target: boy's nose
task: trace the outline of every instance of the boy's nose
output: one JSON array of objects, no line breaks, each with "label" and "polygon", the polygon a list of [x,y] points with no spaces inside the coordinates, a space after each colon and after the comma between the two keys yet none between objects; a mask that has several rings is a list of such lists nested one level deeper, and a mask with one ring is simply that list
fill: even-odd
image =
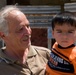
[{"label": "boy's nose", "polygon": [[63,37],[66,38],[67,38],[68,34],[67,33],[63,33]]}]

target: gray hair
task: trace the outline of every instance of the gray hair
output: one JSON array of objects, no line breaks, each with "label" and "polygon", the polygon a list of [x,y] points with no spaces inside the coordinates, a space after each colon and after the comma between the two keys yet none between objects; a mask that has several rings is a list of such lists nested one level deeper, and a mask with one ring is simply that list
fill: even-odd
[{"label": "gray hair", "polygon": [[8,5],[10,6],[6,6],[1,9],[0,14],[0,31],[7,35],[8,35],[9,31],[8,30],[8,23],[6,18],[9,14],[9,12],[13,11],[11,10],[16,10],[20,11],[19,8],[18,8],[14,5],[15,6],[12,5]]}]

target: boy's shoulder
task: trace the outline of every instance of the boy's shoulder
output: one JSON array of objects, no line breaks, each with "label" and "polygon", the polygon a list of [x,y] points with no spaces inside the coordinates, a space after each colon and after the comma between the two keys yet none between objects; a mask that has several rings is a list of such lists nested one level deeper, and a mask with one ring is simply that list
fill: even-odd
[{"label": "boy's shoulder", "polygon": [[71,52],[70,59],[71,60],[75,59],[76,61],[76,46],[74,47],[73,48]]}]

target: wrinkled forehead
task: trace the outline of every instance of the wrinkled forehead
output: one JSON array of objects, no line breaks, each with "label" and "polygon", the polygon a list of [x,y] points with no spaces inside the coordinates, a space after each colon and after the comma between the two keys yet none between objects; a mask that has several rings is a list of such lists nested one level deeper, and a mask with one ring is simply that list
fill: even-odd
[{"label": "wrinkled forehead", "polygon": [[7,17],[7,22],[10,23],[12,22],[17,24],[17,22],[19,22],[23,21],[28,22],[28,20],[25,15],[26,14],[21,13],[23,12],[17,11],[16,10],[14,11],[9,12],[9,15]]},{"label": "wrinkled forehead", "polygon": [[15,10],[13,10],[9,12],[7,18],[7,19],[10,18],[16,17],[21,15],[22,17],[22,15],[26,17],[21,11]]},{"label": "wrinkled forehead", "polygon": [[20,25],[20,23],[26,24],[28,21],[26,17],[23,13],[19,11],[14,10],[8,13],[10,14],[6,17],[8,25],[9,26],[14,27],[15,29],[15,27]]}]

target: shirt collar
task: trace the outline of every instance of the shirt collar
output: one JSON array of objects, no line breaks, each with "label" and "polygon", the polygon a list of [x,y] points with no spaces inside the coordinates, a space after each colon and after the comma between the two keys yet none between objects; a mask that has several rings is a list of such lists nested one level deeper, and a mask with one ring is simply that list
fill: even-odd
[{"label": "shirt collar", "polygon": [[29,49],[28,57],[31,57],[36,55],[37,53],[34,47],[35,46],[30,46]]},{"label": "shirt collar", "polygon": [[17,60],[10,58],[12,57],[7,57],[9,56],[5,54],[6,47],[2,47],[0,51],[0,58],[3,59],[6,63],[11,64],[15,62]]}]

